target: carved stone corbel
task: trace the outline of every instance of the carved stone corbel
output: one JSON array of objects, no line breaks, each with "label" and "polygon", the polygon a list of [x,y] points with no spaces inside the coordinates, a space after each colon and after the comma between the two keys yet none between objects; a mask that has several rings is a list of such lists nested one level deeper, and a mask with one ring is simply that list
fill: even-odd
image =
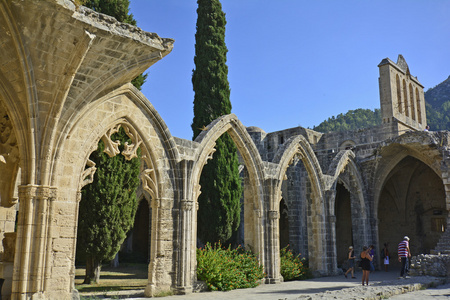
[{"label": "carved stone corbel", "polygon": [[280,216],[278,211],[274,210],[269,210],[268,213],[268,217],[270,220],[274,220],[279,218]]},{"label": "carved stone corbel", "polygon": [[181,207],[182,211],[192,211],[192,210],[194,206],[194,201],[186,199],[182,199],[184,200],[181,200]]}]

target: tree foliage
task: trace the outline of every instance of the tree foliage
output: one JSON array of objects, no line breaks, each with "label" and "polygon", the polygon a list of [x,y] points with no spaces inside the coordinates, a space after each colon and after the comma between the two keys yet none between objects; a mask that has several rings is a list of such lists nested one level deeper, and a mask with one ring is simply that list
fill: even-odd
[{"label": "tree foliage", "polygon": [[[126,237],[126,233],[132,228],[137,206],[136,190],[139,184],[140,158],[134,158],[128,162],[121,154],[111,158],[104,152],[104,144],[101,140],[98,145],[98,149],[91,154],[90,158],[96,165],[97,169],[94,175],[94,182],[82,188],[82,197],[79,207],[77,242],[77,258],[86,261],[86,272],[85,283],[90,283],[91,280],[98,281],[100,268],[103,261],[108,261],[113,259]],[[119,132],[113,135],[111,139],[121,141],[120,149],[122,152],[125,141],[132,142],[121,127]]]},{"label": "tree foliage", "polygon": [[[118,20],[118,21],[136,26],[137,23],[132,14],[129,13],[129,9],[130,1],[128,0],[81,0],[81,3],[85,6],[97,12],[105,14],[113,17]],[[132,80],[132,84],[141,91],[142,86],[145,82],[147,78],[148,74],[139,74],[136,78]]]},{"label": "tree foliage", "polygon": [[[230,91],[227,77],[228,71],[226,60],[227,48],[225,44],[225,28],[226,22],[220,1],[216,0],[198,0],[195,53],[194,61],[195,67],[192,78],[194,93],[194,117],[192,125],[194,139],[213,120],[223,115],[231,113]],[[241,180],[239,176],[237,150],[229,135],[225,133],[216,142],[215,152],[212,160],[208,161],[203,170],[200,181],[202,192],[199,197],[198,226],[198,237],[204,242],[227,241],[238,227],[240,222],[240,199],[242,192]]]},{"label": "tree foliage", "polygon": [[330,132],[353,130],[375,126],[381,124],[381,116],[380,109],[376,109],[373,111],[369,109],[357,109],[355,110],[350,110],[346,113],[333,116],[327,120],[322,122],[318,126],[314,126],[314,130],[325,133]]},{"label": "tree foliage", "polygon": [[447,79],[436,86],[426,91],[425,95],[426,105],[427,122],[430,126],[432,130],[450,130],[450,75]]}]

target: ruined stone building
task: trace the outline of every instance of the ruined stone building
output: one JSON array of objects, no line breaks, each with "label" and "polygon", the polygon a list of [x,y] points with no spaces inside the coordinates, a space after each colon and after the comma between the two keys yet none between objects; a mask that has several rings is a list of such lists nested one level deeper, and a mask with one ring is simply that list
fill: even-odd
[{"label": "ruined stone building", "polygon": [[[357,249],[372,243],[378,250],[384,242],[390,242],[393,251],[404,235],[410,235],[413,255],[445,250],[450,202],[448,132],[425,132],[426,120],[423,87],[410,71],[402,55],[396,63],[386,58],[379,65],[380,102],[383,124],[377,127],[355,131],[323,134],[301,127],[270,133],[256,127],[244,127],[236,115],[226,115],[214,121],[193,141],[173,137],[163,120],[146,97],[130,84],[130,80],[170,53],[174,42],[76,5],[70,0],[1,0],[0,5],[0,229],[1,246],[0,278],[4,279],[1,295],[15,299],[71,299],[78,296],[74,284],[77,215],[81,188],[91,182],[96,169],[89,156],[95,150],[100,139],[104,141],[109,155],[135,156],[138,148],[142,150],[141,194],[150,216],[148,283],[145,292],[148,296],[170,289],[177,293],[191,293],[195,282],[196,256],[197,198],[201,190],[199,179],[203,167],[212,156],[216,139],[227,131],[237,146],[241,159],[244,190],[242,240],[257,254],[267,273],[266,283],[281,282],[279,252],[288,242],[296,252],[308,257],[312,269],[317,276],[337,274],[350,244]],[[110,136],[120,125],[133,141],[121,154]]]}]

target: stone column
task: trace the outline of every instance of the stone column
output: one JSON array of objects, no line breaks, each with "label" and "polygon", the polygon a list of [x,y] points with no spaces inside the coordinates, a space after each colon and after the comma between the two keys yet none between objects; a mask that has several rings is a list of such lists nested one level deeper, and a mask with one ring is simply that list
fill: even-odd
[{"label": "stone column", "polygon": [[178,283],[175,291],[179,294],[187,294],[192,292],[192,284],[195,274],[195,266],[196,244],[194,230],[195,214],[194,208],[195,204],[193,200],[187,199],[183,199],[181,202],[181,231],[180,252],[178,266],[178,270],[179,274],[178,279]]},{"label": "stone column", "polygon": [[351,218],[353,238],[355,254],[357,253],[359,254],[362,250],[363,246],[369,246],[370,240],[371,242],[372,231],[369,226],[369,220],[368,215],[369,213],[367,205],[364,213],[362,213],[363,209],[361,205],[360,200],[358,196],[358,191],[354,192],[351,192],[350,196],[351,208]]},{"label": "stone column", "polygon": [[311,204],[308,210],[308,237],[309,241],[308,244],[309,260],[310,266],[314,273],[319,276],[326,275],[327,273],[325,261],[323,258],[326,257],[326,229],[325,225],[326,217],[326,213],[323,204],[323,200],[312,190],[310,196],[311,200]]},{"label": "stone column", "polygon": [[256,235],[255,240],[254,238],[255,245],[252,245],[255,247],[253,251],[258,255],[258,257],[259,263],[265,267],[265,263],[264,256],[265,258],[264,240],[264,236],[262,223],[263,223],[262,215],[262,211],[259,209],[254,209],[253,212],[253,223],[256,229],[254,234]]},{"label": "stone column", "polygon": [[[328,230],[327,239],[327,254],[328,272],[331,276],[331,274],[337,274],[337,250],[336,243],[337,245],[336,232],[336,221],[337,219],[335,213],[336,189],[326,191],[325,195],[330,208],[328,217],[327,218],[327,226]],[[334,205],[330,204],[334,203]]]},{"label": "stone column", "polygon": [[281,282],[280,265],[280,260],[279,237],[279,218],[280,216],[278,210],[269,210],[268,213],[268,247],[269,261],[266,267],[267,276],[266,283],[273,284]]},{"label": "stone column", "polygon": [[330,275],[334,274],[332,275],[338,274],[337,269],[337,253],[336,242],[337,244],[336,237],[336,217],[335,215],[331,215],[329,216],[328,217],[329,231],[328,244],[328,253],[327,262],[329,263],[328,272]]},{"label": "stone column", "polygon": [[47,231],[50,229],[49,218],[53,200],[56,200],[56,188],[47,186],[29,185],[21,185],[19,189],[20,208],[17,228],[16,251],[14,266],[12,293],[12,299],[26,298],[43,293],[46,287],[45,282],[52,274],[47,274],[49,269],[46,264],[52,263],[45,259],[49,256],[47,252],[52,252],[51,241]]},{"label": "stone column", "polygon": [[159,250],[161,251],[160,245],[160,241],[158,221],[159,210],[161,201],[158,199],[151,199],[151,224],[150,229],[154,234],[150,234],[151,238],[151,245],[149,254],[150,256],[150,262],[148,268],[148,282],[144,292],[145,296],[149,297],[153,297],[155,294],[157,280],[156,275],[157,267],[158,263],[157,259]]}]

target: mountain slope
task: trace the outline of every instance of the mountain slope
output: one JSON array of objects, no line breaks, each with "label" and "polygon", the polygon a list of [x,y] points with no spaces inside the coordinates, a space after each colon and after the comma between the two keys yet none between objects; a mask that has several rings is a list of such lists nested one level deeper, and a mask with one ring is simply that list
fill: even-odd
[{"label": "mountain slope", "polygon": [[427,115],[427,122],[430,126],[432,130],[450,130],[450,75],[446,80],[442,82],[433,88],[430,89],[425,92],[426,109]]}]

